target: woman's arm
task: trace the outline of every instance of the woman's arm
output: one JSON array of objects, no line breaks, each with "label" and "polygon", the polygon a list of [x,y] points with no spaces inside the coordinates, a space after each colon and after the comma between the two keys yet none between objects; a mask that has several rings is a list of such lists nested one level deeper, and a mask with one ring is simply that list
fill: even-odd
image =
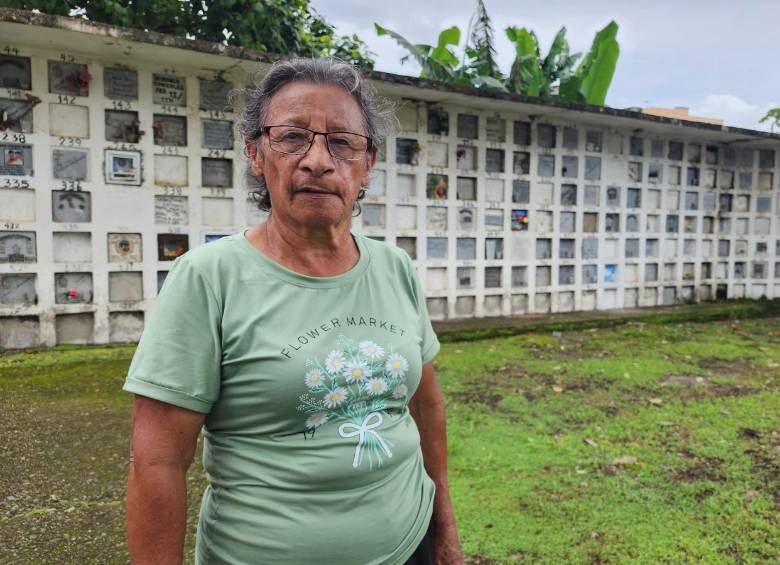
[{"label": "woman's arm", "polygon": [[419,430],[425,469],[436,485],[433,516],[434,530],[434,545],[437,565],[461,565],[463,560],[457,536],[456,524],[449,493],[447,475],[447,453],[445,407],[440,388],[436,379],[432,361],[423,366],[420,385],[409,403],[409,408]]},{"label": "woman's arm", "polygon": [[130,470],[127,486],[127,526],[129,550],[132,565],[162,564],[171,565],[181,565],[186,525],[186,505],[187,499],[186,472],[193,458],[199,433],[206,415],[145,397],[136,395],[133,403]]}]

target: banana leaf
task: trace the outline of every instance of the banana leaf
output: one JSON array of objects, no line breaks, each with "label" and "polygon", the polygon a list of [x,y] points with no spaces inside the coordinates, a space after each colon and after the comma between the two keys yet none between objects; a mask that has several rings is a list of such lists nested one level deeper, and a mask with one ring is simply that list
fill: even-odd
[{"label": "banana leaf", "polygon": [[[409,53],[402,60],[412,56],[422,69],[422,74],[429,74],[431,70],[428,61],[428,53],[430,50],[430,46],[418,45],[414,45],[405,38],[396,32],[381,26],[375,22],[375,28],[378,36],[387,35],[395,39],[397,43],[406,49]],[[423,49],[428,46],[428,50]]]}]

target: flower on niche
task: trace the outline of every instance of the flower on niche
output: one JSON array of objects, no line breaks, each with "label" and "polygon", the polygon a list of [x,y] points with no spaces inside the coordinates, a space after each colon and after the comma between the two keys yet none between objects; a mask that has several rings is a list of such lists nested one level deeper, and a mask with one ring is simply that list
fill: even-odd
[{"label": "flower on niche", "polygon": [[328,371],[332,374],[341,373],[343,370],[346,362],[343,351],[333,350],[328,355],[325,362],[325,366]]},{"label": "flower on niche", "polygon": [[393,377],[398,378],[403,377],[408,369],[409,365],[405,357],[397,353],[395,353],[389,356],[385,364],[385,370],[389,372]]},{"label": "flower on niche", "polygon": [[396,386],[392,393],[393,398],[397,399],[401,399],[406,397],[408,393],[408,388],[406,384],[400,384]]},{"label": "flower on niche", "polygon": [[305,380],[305,384],[310,388],[315,388],[323,384],[324,380],[324,377],[321,370],[317,368],[313,368],[306,373]]},{"label": "flower on niche", "polygon": [[74,298],[79,296],[79,293],[77,289],[69,289],[66,294],[67,294],[68,297]]},{"label": "flower on niche", "polygon": [[370,368],[365,363],[359,362],[348,362],[344,370],[344,375],[349,383],[355,382],[363,382],[372,375]]},{"label": "flower on niche", "polygon": [[381,358],[384,354],[384,349],[373,341],[364,341],[359,343],[359,348],[361,353],[367,357],[372,360],[376,360]]},{"label": "flower on niche", "polygon": [[366,380],[365,389],[368,394],[372,396],[376,396],[384,393],[387,389],[387,384],[385,380],[381,378],[372,378],[367,381]]},{"label": "flower on niche", "polygon": [[329,416],[323,412],[312,414],[306,421],[306,428],[316,428],[321,426],[329,420]]},{"label": "flower on niche", "polygon": [[331,391],[330,391],[325,395],[324,400],[326,407],[331,408],[335,408],[342,404],[347,398],[348,392],[346,388],[342,387],[338,387]]}]

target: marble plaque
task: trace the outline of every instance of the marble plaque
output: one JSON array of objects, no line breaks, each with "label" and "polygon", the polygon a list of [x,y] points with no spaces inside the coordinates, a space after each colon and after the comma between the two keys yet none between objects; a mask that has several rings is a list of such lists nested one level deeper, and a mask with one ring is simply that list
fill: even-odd
[{"label": "marble plaque", "polygon": [[485,211],[484,219],[485,225],[485,229],[491,231],[499,231],[503,230],[504,216],[503,210],[497,209],[489,209]]},{"label": "marble plaque", "polygon": [[602,152],[603,142],[603,134],[599,131],[590,130],[586,132],[586,144],[585,149],[589,152],[595,152],[599,153]]},{"label": "marble plaque", "polygon": [[53,221],[57,222],[72,223],[83,223],[91,221],[91,193],[83,191],[60,191],[54,190],[52,193],[52,213]]},{"label": "marble plaque", "polygon": [[407,102],[397,110],[397,115],[400,127],[402,131],[411,132],[417,132],[418,128],[418,107]]},{"label": "marble plaque", "polygon": [[563,145],[564,149],[577,150],[579,147],[579,139],[578,130],[573,127],[563,127]]},{"label": "marble plaque", "polygon": [[171,76],[167,75],[153,74],[153,104],[176,106],[186,106],[186,80],[182,77]]},{"label": "marble plaque", "polygon": [[498,260],[503,259],[503,238],[485,238],[485,260]]},{"label": "marble plaque", "polygon": [[104,93],[105,97],[118,100],[133,101],[138,99],[138,75],[136,70],[113,67],[104,68]]},{"label": "marble plaque", "polygon": [[501,149],[496,149],[486,148],[486,172],[491,173],[499,173],[504,172],[504,159],[505,152]]},{"label": "marble plaque", "polygon": [[127,151],[105,150],[105,175],[106,183],[112,184],[133,185],[137,186],[141,184],[141,153],[134,151]]},{"label": "marble plaque", "polygon": [[427,259],[447,259],[447,237],[428,237],[426,241],[427,249]]},{"label": "marble plaque", "polygon": [[60,263],[84,263],[92,261],[92,247],[91,234],[88,232],[54,232],[52,240],[53,260]]},{"label": "marble plaque", "polygon": [[544,177],[553,177],[555,174],[555,155],[547,154],[542,154],[538,156],[537,165],[537,176]]},{"label": "marble plaque", "polygon": [[506,121],[499,117],[488,117],[486,121],[486,141],[503,143],[506,139]]},{"label": "marble plaque", "polygon": [[377,228],[385,228],[385,204],[374,204],[364,203],[362,206],[362,211],[361,215],[362,219],[362,224],[364,227]]},{"label": "marble plaque", "polygon": [[477,148],[473,146],[461,145],[457,146],[456,154],[457,168],[463,170],[476,170],[477,166]]},{"label": "marble plaque", "polygon": [[185,234],[158,234],[158,261],[172,261],[183,254],[188,251],[188,236]]},{"label": "marble plaque", "polygon": [[428,166],[432,167],[445,168],[448,166],[448,144],[437,142],[430,142],[427,144],[428,160]]},{"label": "marble plaque", "polygon": [[109,302],[135,302],[143,299],[143,287],[142,272],[108,272]]},{"label": "marble plaque", "polygon": [[403,250],[409,255],[412,260],[416,260],[416,237],[396,237],[396,245]]},{"label": "marble plaque", "polygon": [[513,173],[516,175],[526,175],[530,174],[530,152],[513,152]]},{"label": "marble plaque", "polygon": [[138,112],[133,111],[113,110],[105,110],[105,137],[107,141],[122,143],[138,143],[140,135],[140,122],[138,116]]},{"label": "marble plaque", "polygon": [[440,268],[428,268],[426,274],[426,290],[436,291],[445,290],[447,289],[447,269],[439,267]]},{"label": "marble plaque", "polygon": [[474,277],[475,271],[474,267],[457,267],[456,274],[457,283],[457,287],[465,289],[472,288],[474,287]]},{"label": "marble plaque", "polygon": [[29,263],[37,261],[36,242],[36,237],[35,232],[19,231],[0,231],[0,263]]},{"label": "marble plaque", "polygon": [[435,135],[445,136],[449,134],[449,113],[439,108],[428,108],[427,125],[427,133]]},{"label": "marble plaque", "polygon": [[556,130],[555,126],[547,124],[538,124],[537,129],[537,143],[539,147],[546,148],[554,148],[556,145]]},{"label": "marble plaque", "polygon": [[[455,315],[459,317],[470,317],[474,315],[476,301],[474,296],[457,296],[455,304]],[[458,288],[468,288],[470,287],[464,286],[459,284]]]},{"label": "marble plaque", "polygon": [[585,156],[585,165],[584,178],[587,180],[601,180],[601,158],[593,156]]},{"label": "marble plaque", "polygon": [[188,157],[175,155],[159,155],[154,155],[154,171],[155,185],[165,187],[184,187],[188,186]]},{"label": "marble plaque", "polygon": [[464,114],[458,114],[457,121],[457,137],[461,138],[474,139],[478,139],[478,117],[474,115]]},{"label": "marble plaque", "polygon": [[489,178],[485,180],[485,197],[488,202],[504,202],[504,188],[505,184],[503,179],[493,179]]},{"label": "marble plaque", "polygon": [[75,96],[88,96],[91,77],[88,71],[87,65],[83,64],[49,60],[48,65],[49,93]]},{"label": "marble plaque", "polygon": [[109,342],[136,342],[140,339],[144,325],[144,312],[109,312]]},{"label": "marble plaque", "polygon": [[29,57],[22,57],[3,53],[0,57],[0,86],[12,89],[31,90],[31,61]]},{"label": "marble plaque", "polygon": [[165,146],[187,146],[187,122],[186,117],[154,114],[153,119],[153,135],[155,144]]},{"label": "marble plaque", "polygon": [[512,182],[512,203],[523,204],[528,204],[530,201],[530,181],[515,179]]},{"label": "marble plaque", "polygon": [[28,145],[22,145],[0,144],[0,176],[4,175],[13,176],[33,176],[33,170],[32,147]]},{"label": "marble plaque", "polygon": [[374,168],[371,172],[369,180],[368,195],[373,196],[382,196],[386,194],[386,172],[383,170]]},{"label": "marble plaque", "polygon": [[513,126],[513,143],[517,145],[528,146],[531,144],[531,127],[530,122],[522,121],[514,121]]},{"label": "marble plaque", "polygon": [[23,222],[31,222],[35,221],[36,215],[36,191],[29,189],[15,189],[5,188],[0,191],[0,221]]},{"label": "marble plaque", "polygon": [[426,210],[426,221],[427,229],[433,231],[443,231],[447,230],[447,208],[442,206],[429,206]]},{"label": "marble plaque", "polygon": [[[484,272],[485,276],[484,280],[485,288],[500,288],[502,285],[502,268],[497,266],[486,267]],[[484,300],[484,310],[486,315],[499,315],[501,311],[501,296],[486,296]]]},{"label": "marble plaque", "polygon": [[0,274],[0,304],[19,305],[30,305],[35,304],[37,300],[37,296],[35,284],[36,274]]},{"label": "marble plaque", "polygon": [[52,151],[52,173],[54,178],[63,180],[78,181],[88,180],[89,164],[89,155],[87,150],[54,148]]},{"label": "marble plaque", "polygon": [[477,179],[469,177],[457,177],[457,182],[456,191],[458,200],[476,200],[477,196]]},{"label": "marble plaque", "polygon": [[577,186],[573,184],[561,184],[561,200],[560,202],[562,206],[577,206]]},{"label": "marble plaque", "polygon": [[396,138],[396,163],[401,164],[414,165],[418,165],[418,155],[421,149],[421,147],[417,140],[406,138]]},{"label": "marble plaque", "polygon": [[413,230],[417,228],[417,206],[396,206],[396,227],[401,230]]},{"label": "marble plaque", "polygon": [[60,104],[51,103],[49,106],[49,129],[50,135],[58,137],[65,137],[88,138],[90,130],[89,113],[89,108],[85,106]]},{"label": "marble plaque", "polygon": [[230,82],[200,79],[200,109],[206,111],[213,111],[224,112],[233,110],[229,104],[228,96],[233,87]]},{"label": "marble plaque", "polygon": [[34,104],[26,100],[21,100],[0,98],[0,118],[6,130],[11,132],[24,133],[33,133],[33,112]]},{"label": "marble plaque", "polygon": [[396,196],[400,198],[412,198],[416,196],[416,176],[409,174],[398,174],[396,178]]},{"label": "marble plaque", "polygon": [[576,214],[573,212],[560,212],[559,219],[559,223],[560,231],[565,233],[574,232],[575,230]]},{"label": "marble plaque", "polygon": [[470,208],[460,208],[457,213],[458,229],[465,231],[471,231],[475,229],[475,214],[474,209]]},{"label": "marble plaque", "polygon": [[162,224],[180,225],[188,223],[188,201],[187,197],[179,196],[155,195],[155,224]]},{"label": "marble plaque", "polygon": [[476,238],[458,238],[456,242],[456,260],[476,260]]},{"label": "marble plaque", "polygon": [[207,226],[216,227],[231,227],[234,223],[234,202],[232,198],[203,197],[202,200],[202,223]]},{"label": "marble plaque", "polygon": [[548,238],[540,238],[535,240],[535,253],[536,259],[550,259],[552,256],[552,240]]},{"label": "marble plaque", "polygon": [[562,158],[561,176],[569,178],[578,178],[578,157],[565,155]]},{"label": "marble plaque", "polygon": [[55,273],[55,303],[60,304],[87,303],[91,303],[93,296],[93,288],[92,273]]},{"label": "marble plaque", "polygon": [[229,121],[219,120],[201,120],[203,136],[202,141],[202,147],[214,149],[224,149],[226,150],[233,149],[234,142],[233,133],[233,123]]},{"label": "marble plaque", "polygon": [[55,316],[55,332],[57,344],[85,344],[92,343],[94,339],[94,314],[90,312],[86,313],[72,314],[59,314]]},{"label": "marble plaque", "polygon": [[233,174],[232,160],[228,159],[221,159],[203,158],[201,161],[201,184],[205,187],[217,187],[228,188],[233,186]]},{"label": "marble plaque", "polygon": [[427,174],[426,195],[427,199],[444,200],[447,198],[448,190],[448,179],[447,175],[431,174]]},{"label": "marble plaque", "polygon": [[142,238],[141,234],[124,233],[107,233],[108,262],[113,263],[130,263],[142,261]]}]

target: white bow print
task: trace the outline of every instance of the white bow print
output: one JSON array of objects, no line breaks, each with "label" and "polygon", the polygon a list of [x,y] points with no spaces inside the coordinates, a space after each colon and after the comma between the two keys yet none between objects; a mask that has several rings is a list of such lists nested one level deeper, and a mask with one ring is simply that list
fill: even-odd
[{"label": "white bow print", "polygon": [[393,457],[386,443],[383,439],[374,429],[380,426],[383,420],[381,414],[377,412],[372,412],[365,417],[363,421],[359,426],[351,422],[341,424],[338,429],[340,435],[345,438],[359,436],[359,440],[357,444],[353,461],[353,467],[357,468],[359,464],[360,454],[361,450],[366,438],[366,434],[369,433],[373,435],[388,458]]}]

